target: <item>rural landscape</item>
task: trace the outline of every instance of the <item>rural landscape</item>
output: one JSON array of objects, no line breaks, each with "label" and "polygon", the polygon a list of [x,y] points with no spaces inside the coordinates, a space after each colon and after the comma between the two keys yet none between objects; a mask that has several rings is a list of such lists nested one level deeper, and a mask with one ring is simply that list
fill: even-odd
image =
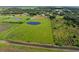
[{"label": "rural landscape", "polygon": [[65,6],[0,6],[0,52],[70,52],[79,51],[79,7],[77,6],[67,6],[69,7]]}]

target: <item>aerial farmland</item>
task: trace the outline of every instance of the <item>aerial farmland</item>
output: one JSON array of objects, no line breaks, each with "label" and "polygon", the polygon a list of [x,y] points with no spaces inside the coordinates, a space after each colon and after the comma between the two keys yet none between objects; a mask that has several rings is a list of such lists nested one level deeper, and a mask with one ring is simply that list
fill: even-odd
[{"label": "aerial farmland", "polygon": [[12,6],[2,6],[4,7],[0,7],[0,51],[5,51],[12,52],[10,51],[17,52],[58,52],[63,51],[61,52],[66,51],[79,51],[79,35],[78,37],[79,31],[79,22],[78,24],[79,20],[78,20],[79,18],[79,12],[78,14],[79,8],[77,7],[54,7],[56,6],[48,7],[40,7],[28,6],[30,7],[24,6],[23,7],[21,6],[16,7]]}]

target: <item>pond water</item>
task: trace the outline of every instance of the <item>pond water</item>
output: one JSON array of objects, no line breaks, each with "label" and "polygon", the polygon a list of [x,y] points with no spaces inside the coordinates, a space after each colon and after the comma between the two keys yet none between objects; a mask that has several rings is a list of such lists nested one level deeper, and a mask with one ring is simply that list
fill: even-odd
[{"label": "pond water", "polygon": [[40,22],[27,22],[27,24],[35,25],[42,24]]},{"label": "pond water", "polygon": [[17,20],[21,20],[21,18],[14,18]]},{"label": "pond water", "polygon": [[21,18],[16,17],[12,17],[16,20],[21,20]]}]

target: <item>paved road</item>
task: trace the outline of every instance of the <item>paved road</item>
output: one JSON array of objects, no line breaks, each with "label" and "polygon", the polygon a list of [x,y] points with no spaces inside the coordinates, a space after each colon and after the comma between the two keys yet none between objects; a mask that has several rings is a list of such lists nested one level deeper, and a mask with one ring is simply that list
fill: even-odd
[{"label": "paved road", "polygon": [[79,50],[79,48],[75,47],[65,47],[55,46],[44,44],[37,44],[25,42],[19,42],[7,40],[8,43],[21,45],[25,45],[32,46],[45,48],[58,49],[71,52],[78,52]]}]

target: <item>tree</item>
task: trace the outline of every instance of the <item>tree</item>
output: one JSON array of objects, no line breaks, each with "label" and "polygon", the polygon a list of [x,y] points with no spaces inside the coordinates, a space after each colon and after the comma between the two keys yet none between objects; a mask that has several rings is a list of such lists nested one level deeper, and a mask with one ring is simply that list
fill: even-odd
[{"label": "tree", "polygon": [[50,18],[51,20],[55,18],[55,16],[49,16],[49,20]]}]

